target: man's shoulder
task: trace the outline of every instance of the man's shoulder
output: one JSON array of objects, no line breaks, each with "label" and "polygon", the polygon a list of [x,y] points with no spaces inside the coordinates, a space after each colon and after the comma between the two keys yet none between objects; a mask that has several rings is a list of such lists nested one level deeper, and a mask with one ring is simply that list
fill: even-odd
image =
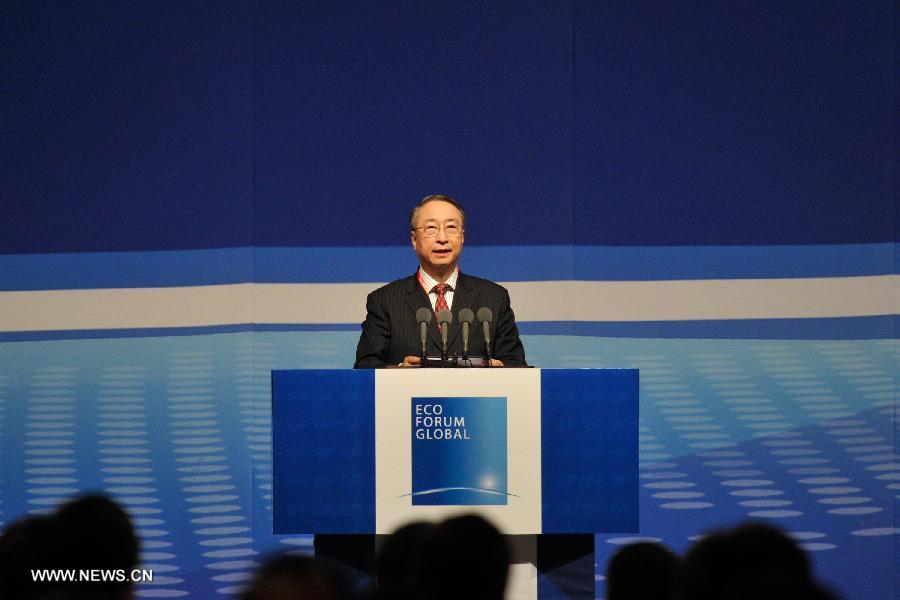
[{"label": "man's shoulder", "polygon": [[412,275],[393,281],[378,288],[371,292],[369,295],[376,298],[380,297],[393,296],[409,290],[411,286],[417,283],[415,275]]},{"label": "man's shoulder", "polygon": [[487,279],[467,274],[460,273],[460,277],[462,280],[459,284],[466,284],[479,289],[501,294],[508,294],[506,288],[499,284]]}]

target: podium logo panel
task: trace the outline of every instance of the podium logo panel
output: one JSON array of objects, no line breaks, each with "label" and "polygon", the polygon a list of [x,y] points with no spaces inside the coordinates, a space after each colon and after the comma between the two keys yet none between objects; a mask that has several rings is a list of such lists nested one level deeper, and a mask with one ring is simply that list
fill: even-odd
[{"label": "podium logo panel", "polygon": [[450,506],[469,505],[508,505],[507,397],[411,397],[412,474],[411,489],[412,505]]}]

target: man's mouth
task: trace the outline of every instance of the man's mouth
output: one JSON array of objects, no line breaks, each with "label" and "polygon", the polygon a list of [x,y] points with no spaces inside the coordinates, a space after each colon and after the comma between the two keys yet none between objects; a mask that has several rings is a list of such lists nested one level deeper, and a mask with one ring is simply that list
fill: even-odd
[{"label": "man's mouth", "polygon": [[432,250],[433,254],[441,256],[445,255],[449,255],[452,251],[449,249],[434,249],[436,250]]}]

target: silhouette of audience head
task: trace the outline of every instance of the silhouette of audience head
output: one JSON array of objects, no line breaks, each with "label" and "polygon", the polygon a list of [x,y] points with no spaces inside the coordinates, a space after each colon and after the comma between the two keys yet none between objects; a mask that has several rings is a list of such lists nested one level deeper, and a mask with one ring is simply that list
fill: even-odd
[{"label": "silhouette of audience head", "polygon": [[[678,557],[660,544],[640,543],[621,548],[611,559],[607,571],[607,600],[653,599],[696,600],[836,600],[835,596],[815,581],[807,555],[791,538],[770,525],[753,523],[713,532],[694,544],[679,565]],[[83,582],[36,582],[31,578],[33,569],[121,570],[130,575],[138,563],[138,541],[129,518],[119,505],[102,495],[89,495],[70,501],[48,516],[29,516],[10,524],[0,537],[0,597],[27,600],[122,600],[131,597],[131,581]],[[400,528],[382,545],[376,565],[378,587],[375,597],[394,600],[502,600],[506,588],[510,556],[505,539],[498,530],[481,516],[467,515],[448,519],[436,525],[419,521]],[[350,596],[345,585],[330,571],[311,558],[286,554],[274,557],[259,568],[241,600],[344,600]]]},{"label": "silhouette of audience head", "polygon": [[343,600],[349,597],[345,585],[319,563],[312,558],[287,554],[275,556],[266,561],[256,572],[252,581],[241,597],[241,600]]},{"label": "silhouette of audience head", "polygon": [[[130,597],[132,585],[130,577],[138,562],[138,541],[129,518],[122,508],[109,498],[99,495],[87,495],[65,503],[53,515],[26,517],[10,525],[0,538],[0,597],[5,598],[60,600],[79,599],[115,600]],[[122,570],[125,574],[125,581],[42,582],[33,580],[32,573],[33,569]]]},{"label": "silhouette of audience head", "polygon": [[[30,569],[49,566],[49,555],[54,546],[54,530],[51,518],[40,516],[32,516],[23,518],[10,524],[0,537],[0,598],[30,598],[36,596],[36,585],[32,581]],[[43,587],[50,589],[48,585]]]},{"label": "silhouette of audience head", "polygon": [[415,598],[415,578],[420,562],[423,545],[435,528],[434,524],[419,520],[399,528],[385,540],[379,551],[376,561],[376,597],[380,599],[409,600]]},{"label": "silhouette of audience head", "polygon": [[807,555],[791,538],[770,525],[752,523],[742,525],[730,530],[713,532],[694,545],[685,556],[680,573],[677,598],[684,600],[748,600],[752,598],[817,600],[832,599],[832,595],[814,581]]},{"label": "silhouette of audience head", "polygon": [[456,600],[462,598],[473,600],[502,600],[507,581],[510,556],[505,539],[497,529],[482,517],[474,515],[449,518],[435,526],[422,545],[422,554],[416,579],[416,597],[425,600]]},{"label": "silhouette of audience head", "polygon": [[674,590],[680,560],[674,553],[660,543],[640,542],[621,547],[611,558],[607,568],[606,581],[606,600],[669,600]]},{"label": "silhouette of audience head", "polygon": [[119,505],[112,500],[102,495],[88,495],[65,504],[58,509],[54,520],[59,532],[59,548],[63,561],[74,566],[68,568],[97,569],[122,569],[129,573],[138,564],[139,544],[129,517]]}]

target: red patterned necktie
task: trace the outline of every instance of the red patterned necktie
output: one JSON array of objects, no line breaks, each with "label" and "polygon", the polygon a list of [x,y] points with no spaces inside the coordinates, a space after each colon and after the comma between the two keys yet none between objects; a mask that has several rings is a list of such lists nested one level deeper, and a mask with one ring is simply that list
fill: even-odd
[{"label": "red patterned necktie", "polygon": [[440,313],[441,310],[449,309],[445,295],[446,291],[451,287],[445,283],[439,283],[432,289],[437,295],[434,311],[436,316]]}]

